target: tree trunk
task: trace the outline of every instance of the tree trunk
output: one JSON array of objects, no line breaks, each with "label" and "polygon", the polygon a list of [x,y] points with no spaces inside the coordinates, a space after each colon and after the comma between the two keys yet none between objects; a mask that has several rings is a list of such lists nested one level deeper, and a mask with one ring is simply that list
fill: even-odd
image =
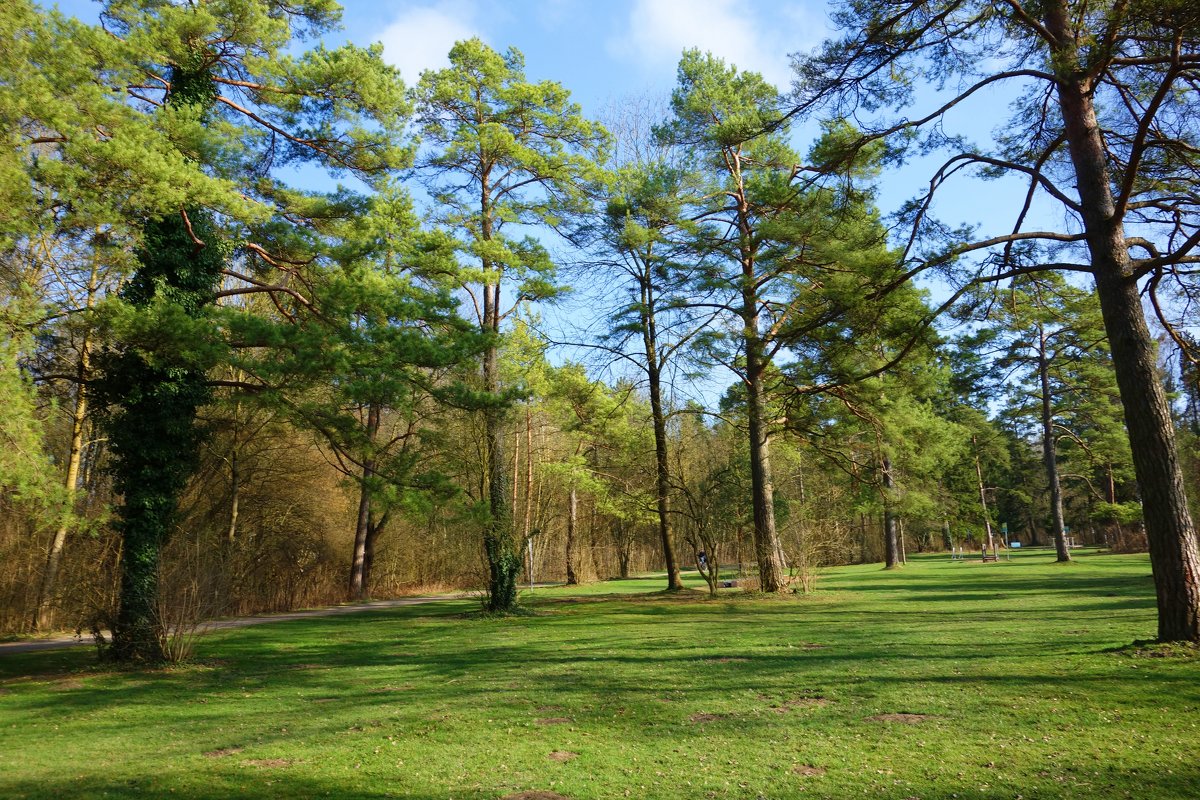
[{"label": "tree trunk", "polygon": [[1043,440],[1043,460],[1048,486],[1054,538],[1057,554],[1057,562],[1067,562],[1071,560],[1066,538],[1062,491],[1057,461],[1049,370],[1049,358],[1047,352],[1046,335],[1039,324],[1038,368],[1041,391],[1041,417]]},{"label": "tree trunk", "polygon": [[[123,499],[117,510],[122,545],[119,611],[114,623],[111,655],[115,660],[129,662],[158,662],[166,660],[167,631],[158,612],[160,555],[176,524],[179,498],[195,469],[198,448],[205,434],[195,423],[198,408],[211,398],[206,371],[192,361],[163,366],[137,347],[121,346],[105,354],[101,383],[108,405],[120,409],[107,417],[105,427],[114,457],[110,465],[115,491]],[[169,290],[177,295],[172,299],[195,314],[208,303],[224,263],[211,222],[202,211],[191,209],[187,221],[181,214],[146,223],[139,268],[123,291],[135,308],[144,309]],[[202,239],[197,247],[192,234]]]},{"label": "tree trunk", "polygon": [[565,551],[566,571],[566,585],[578,585],[578,580],[574,569],[576,532],[577,524],[577,490],[573,484],[568,491],[568,510]]},{"label": "tree trunk", "polygon": [[884,510],[883,527],[885,550],[885,569],[897,569],[900,565],[900,556],[897,526],[897,519],[893,508],[892,497],[895,485],[889,458],[885,454],[881,459]]},{"label": "tree trunk", "polygon": [[236,443],[230,455],[231,489],[231,496],[226,535],[226,545],[232,545],[236,539],[239,514],[240,496],[240,466]]},{"label": "tree trunk", "polygon": [[859,564],[866,564],[868,557],[867,552],[867,522],[865,513],[859,513],[859,543]]},{"label": "tree trunk", "polygon": [[1157,598],[1159,639],[1163,641],[1200,641],[1200,555],[1174,439],[1174,428],[1169,406],[1157,368],[1153,341],[1146,325],[1136,277],[1132,271],[1123,224],[1116,206],[1102,133],[1095,112],[1092,93],[1079,62],[1078,45],[1071,31],[1070,9],[1064,0],[1046,4],[1045,25],[1056,42],[1051,59],[1058,73],[1057,96],[1064,123],[1064,131],[1074,169],[1093,272],[1125,416],[1143,509]]},{"label": "tree trunk", "polygon": [[1146,326],[1136,285],[1131,281],[1110,282],[1097,273],[1097,282],[1125,416],[1142,503],[1158,606],[1158,638],[1163,641],[1200,641],[1200,557],[1179,463],[1169,406],[1157,371],[1153,342]]},{"label": "tree trunk", "polygon": [[[505,457],[504,428],[505,415],[502,408],[492,405],[483,411],[487,454],[488,492],[490,516],[484,536],[484,548],[489,570],[487,610],[497,612],[510,612],[517,604],[517,582],[521,569],[521,558],[515,536],[513,512],[507,485],[507,461]],[[499,394],[498,347],[491,345],[484,351],[483,364],[484,390],[495,395]],[[499,312],[500,288],[497,284],[484,287],[485,309],[485,329],[495,335],[499,333]]]},{"label": "tree trunk", "polygon": [[753,227],[750,217],[745,180],[741,170],[740,154],[731,153],[734,179],[738,187],[736,194],[739,246],[742,337],[745,361],[745,373],[755,553],[759,569],[760,589],[765,592],[777,592],[783,590],[785,566],[776,527],[773,482],[770,460],[770,438],[764,377],[770,361],[760,328],[760,300]]},{"label": "tree trunk", "polygon": [[619,559],[619,577],[623,579],[628,579],[630,575],[630,561],[632,540],[624,534],[624,523],[618,520],[614,524],[616,534],[618,561]]},{"label": "tree trunk", "polygon": [[755,554],[759,569],[760,587],[763,592],[777,592],[783,590],[785,566],[781,557],[781,548],[776,528],[774,510],[774,496],[770,458],[770,439],[765,418],[765,402],[762,370],[756,352],[762,345],[756,341],[747,345],[747,406],[750,446],[750,462]]},{"label": "tree trunk", "polygon": [[977,478],[977,483],[985,531],[985,539],[983,545],[985,556],[989,549],[995,557],[997,553],[992,527],[990,521],[990,513],[986,497],[986,489],[983,478],[978,448],[977,438],[973,435],[972,440]]},{"label": "tree trunk", "polygon": [[[366,573],[367,545],[371,524],[371,497],[375,466],[374,458],[369,456],[363,460],[359,507],[357,516],[348,594],[351,601],[363,601],[367,598],[369,590]],[[366,432],[368,447],[373,447],[376,440],[381,418],[381,409],[377,403],[370,403],[367,408]]]},{"label": "tree trunk", "polygon": [[[656,500],[660,541],[667,574],[668,591],[677,591],[683,588],[674,547],[670,508],[670,483],[668,441],[662,397],[662,380],[658,349],[656,305],[656,297],[654,293],[654,278],[652,270],[648,266],[640,278],[642,331],[655,444],[656,470]],[[649,265],[651,261],[648,257],[645,263]]]},{"label": "tree trunk", "polygon": [[585,546],[590,558],[594,579],[598,579],[607,574],[607,563],[604,557],[602,548],[598,546],[597,539],[599,527],[598,520],[598,512],[594,499],[590,506],[589,520],[585,542]]},{"label": "tree trunk", "polygon": [[363,481],[360,487],[360,497],[355,530],[350,577],[348,588],[348,599],[352,601],[363,601],[366,596],[365,565],[366,555],[366,546],[370,521],[370,490],[367,482],[370,477],[369,467],[363,466]]},{"label": "tree trunk", "polygon": [[368,515],[363,564],[363,585],[365,589],[364,595],[369,597],[372,586],[373,570],[378,540],[389,520],[390,512],[386,512],[377,519],[373,510],[369,510]]},{"label": "tree trunk", "polygon": [[649,389],[655,445],[656,471],[656,502],[660,543],[667,573],[668,591],[677,591],[683,588],[673,541],[670,506],[670,481],[667,431],[661,393],[661,377],[656,356],[650,344],[647,344]]}]

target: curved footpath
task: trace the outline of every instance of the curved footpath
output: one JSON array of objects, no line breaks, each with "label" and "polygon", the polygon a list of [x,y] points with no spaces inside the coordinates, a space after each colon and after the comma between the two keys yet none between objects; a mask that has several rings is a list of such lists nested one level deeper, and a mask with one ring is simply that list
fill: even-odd
[{"label": "curved footpath", "polygon": [[[236,628],[282,621],[349,614],[365,611],[415,605],[448,600],[468,599],[475,595],[461,594],[419,596],[315,609],[210,621],[202,624],[203,632]],[[91,638],[72,635],[61,635],[42,639],[0,643],[0,656],[13,653],[24,653],[93,644]]]}]

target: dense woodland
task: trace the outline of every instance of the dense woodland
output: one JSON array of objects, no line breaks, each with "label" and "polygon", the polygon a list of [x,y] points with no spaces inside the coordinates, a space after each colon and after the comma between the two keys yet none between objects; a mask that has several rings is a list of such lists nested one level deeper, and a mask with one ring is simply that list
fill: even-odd
[{"label": "dense woodland", "polygon": [[[1071,542],[1152,554],[1162,639],[1200,639],[1200,566],[1194,522],[1200,491],[1200,350],[1193,340],[1200,255],[1200,13],[1191,2],[846,2],[835,12],[843,37],[795,57],[796,83],[782,88],[700,51],[683,52],[670,98],[628,100],[599,120],[587,119],[561,84],[527,79],[521,54],[466,40],[450,51],[450,68],[400,77],[375,48],[320,46],[339,14],[331,0],[109,1],[98,27],[16,0],[0,11],[0,384],[0,632],[109,631],[115,658],[161,659],[171,634],[205,618],[451,588],[478,589],[489,611],[511,611],[526,580],[579,582],[665,569],[664,589],[679,587],[679,570],[700,568],[716,593],[719,566],[760,591],[811,591],[821,566],[872,561],[898,568],[910,552],[1001,553],[1010,542],[1054,548],[1067,561]],[[1021,180],[1026,204],[964,230],[937,220],[935,198],[951,181]],[[942,123],[947,112],[1001,80],[1022,87],[1011,120],[998,113],[994,140],[972,144]],[[876,194],[893,166],[932,153],[936,163],[902,209],[879,209]],[[820,137],[800,142],[799,121],[820,121]],[[1035,202],[1053,204],[1052,227],[1031,210]]]}]

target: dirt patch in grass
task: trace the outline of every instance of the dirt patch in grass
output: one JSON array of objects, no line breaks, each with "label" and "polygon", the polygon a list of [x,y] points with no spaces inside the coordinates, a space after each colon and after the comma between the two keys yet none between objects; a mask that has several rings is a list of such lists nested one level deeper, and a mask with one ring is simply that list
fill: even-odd
[{"label": "dirt patch in grass", "polygon": [[799,775],[812,777],[819,776],[824,776],[827,772],[825,768],[806,764],[801,764],[793,766],[792,773]]},{"label": "dirt patch in grass", "polygon": [[215,750],[204,752],[203,755],[209,758],[218,758],[227,757],[242,752],[244,748],[239,746],[229,746],[227,747],[219,748]]},{"label": "dirt patch in grass", "polygon": [[45,684],[47,689],[56,690],[75,690],[85,688],[82,680],[74,674],[68,674],[47,672],[14,677],[4,681],[0,688],[0,694],[5,694],[12,690],[8,687],[11,687],[27,684]]},{"label": "dirt patch in grass", "polygon": [[571,798],[552,791],[538,790],[530,790],[507,795],[501,798],[501,800],[571,800]]},{"label": "dirt patch in grass", "polygon": [[535,720],[535,725],[544,726],[570,724],[573,720],[567,717],[548,717],[544,718],[539,718]]},{"label": "dirt patch in grass", "polygon": [[563,762],[567,762],[578,758],[579,754],[569,751],[563,751],[557,750],[550,753],[548,757],[550,760],[562,763]]},{"label": "dirt patch in grass", "polygon": [[805,650],[814,650],[825,649],[827,646],[823,644],[808,642],[802,642],[795,645],[799,648]]},{"label": "dirt patch in grass", "polygon": [[794,710],[804,708],[815,708],[824,707],[828,705],[830,701],[823,697],[817,696],[802,696],[783,701],[781,704],[771,707],[777,713],[784,713]]},{"label": "dirt patch in grass", "polygon": [[252,759],[245,760],[241,763],[246,766],[253,766],[259,768],[281,768],[290,766],[293,762],[286,759]]},{"label": "dirt patch in grass", "polygon": [[723,657],[718,657],[703,659],[708,663],[742,663],[751,661],[746,657],[722,656]]},{"label": "dirt patch in grass", "polygon": [[727,718],[728,715],[724,714],[700,713],[689,715],[689,721],[693,723],[705,723],[717,721]]},{"label": "dirt patch in grass", "polygon": [[1115,652],[1134,658],[1153,659],[1163,659],[1167,658],[1190,659],[1200,658],[1200,643],[1186,642],[1160,642],[1153,640],[1140,640],[1120,648],[1117,648]]},{"label": "dirt patch in grass", "polygon": [[414,688],[410,683],[409,685],[393,686],[384,686],[373,689],[370,693],[375,694],[391,693],[409,691]]},{"label": "dirt patch in grass", "polygon": [[919,724],[929,719],[930,715],[910,713],[890,713],[888,714],[880,714],[867,717],[865,720],[875,722],[891,722],[903,724]]}]

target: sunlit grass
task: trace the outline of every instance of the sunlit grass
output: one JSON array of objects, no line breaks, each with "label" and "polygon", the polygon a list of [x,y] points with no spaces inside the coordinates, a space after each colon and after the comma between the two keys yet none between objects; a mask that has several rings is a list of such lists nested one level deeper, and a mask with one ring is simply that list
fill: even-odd
[{"label": "sunlit grass", "polygon": [[702,591],[665,595],[660,577],[566,589],[538,589],[526,598],[532,616],[481,619],[476,602],[461,601],[270,625],[215,634],[200,644],[197,664],[162,671],[116,672],[92,665],[84,650],[3,657],[0,669],[0,797],[314,797],[497,798],[527,790],[553,791],[569,798],[840,797],[951,798],[1190,797],[1200,785],[1200,661],[1191,656],[1145,657],[1117,649],[1154,634],[1153,590],[1146,557],[1086,554],[1071,565],[1054,565],[1051,553],[1026,553],[999,565],[918,557],[897,573],[872,565],[829,570],[812,596],[708,598]]}]

